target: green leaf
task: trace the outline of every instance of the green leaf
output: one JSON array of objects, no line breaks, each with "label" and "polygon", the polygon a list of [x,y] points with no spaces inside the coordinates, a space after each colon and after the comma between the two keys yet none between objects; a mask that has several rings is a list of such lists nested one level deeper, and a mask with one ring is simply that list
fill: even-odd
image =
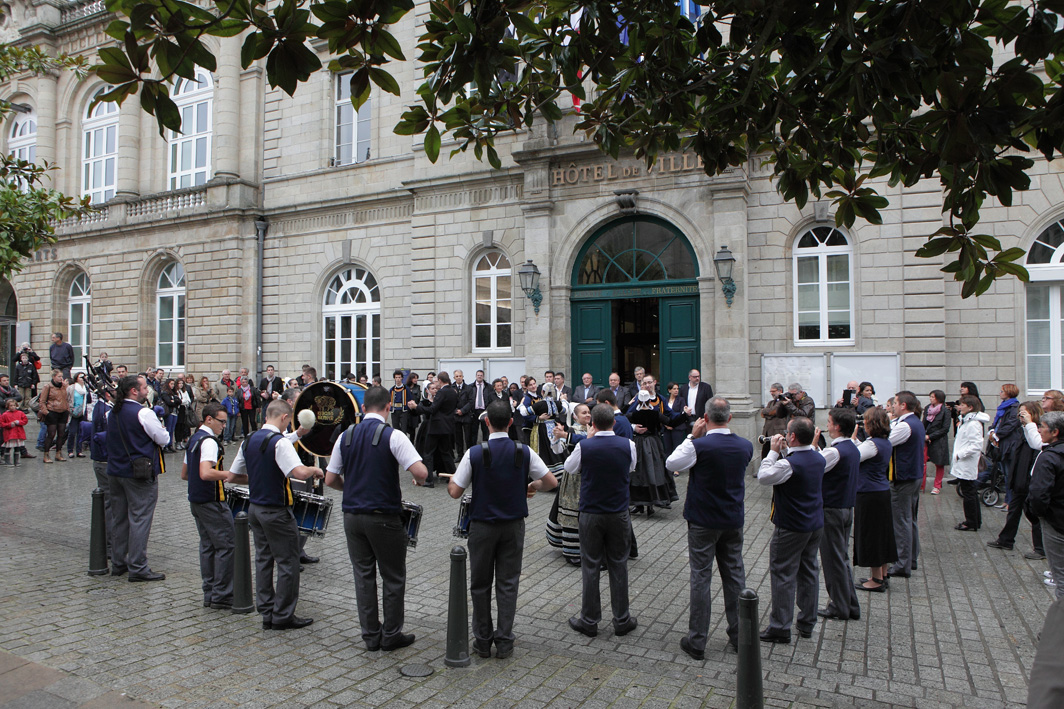
[{"label": "green leaf", "polygon": [[400,96],[400,87],[398,83],[392,75],[384,70],[376,67],[369,67],[368,69],[370,78],[374,83],[383,90],[396,96]]},{"label": "green leaf", "polygon": [[425,153],[431,162],[435,163],[438,158],[441,145],[441,136],[435,124],[429,126],[425,137],[424,144]]}]

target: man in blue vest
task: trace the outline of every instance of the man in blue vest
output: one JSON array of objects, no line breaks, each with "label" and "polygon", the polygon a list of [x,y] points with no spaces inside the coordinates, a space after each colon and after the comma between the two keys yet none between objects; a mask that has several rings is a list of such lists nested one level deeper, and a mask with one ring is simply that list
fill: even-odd
[{"label": "man in blue vest", "polygon": [[[365,393],[362,422],[349,428],[335,443],[327,470],[326,485],[343,492],[342,504],[346,540],[354,575],[356,602],[363,639],[368,650],[395,650],[414,643],[414,634],[403,634],[408,535],[400,517],[402,506],[399,470],[408,470],[414,477],[414,485],[422,485],[429,471],[405,433],[387,425],[385,419],[392,402],[391,393],[380,386],[372,386]],[[376,577],[379,570],[383,585],[383,626],[379,619]]]},{"label": "man in blue vest", "polygon": [[688,523],[688,541],[690,572],[690,603],[689,634],[680,640],[680,648],[694,660],[703,660],[711,613],[711,586],[713,562],[716,558],[723,590],[729,650],[738,651],[738,597],[745,585],[745,570],[742,557],[746,468],[753,456],[753,444],[731,432],[728,426],[731,418],[729,401],[717,395],[705,403],[704,418],[696,419],[692,431],[666,461],[666,469],[673,472],[690,469],[690,476],[683,514]]},{"label": "man in blue vest", "polygon": [[[634,430],[629,420],[624,413],[618,406],[618,400],[611,389],[602,389],[596,395],[596,401],[610,406],[614,413],[614,420],[613,431],[614,435],[627,439],[634,442]],[[629,559],[638,559],[638,544],[631,523],[631,519],[629,515],[629,536],[630,542]],[[622,392],[627,391],[622,388]],[[575,440],[570,443],[575,444]]]},{"label": "man in blue vest", "polygon": [[637,627],[637,620],[629,612],[628,579],[627,564],[631,539],[631,522],[629,510],[629,478],[636,465],[637,457],[635,443],[614,434],[614,408],[607,404],[597,404],[592,411],[592,427],[587,439],[580,442],[565,462],[565,470],[571,473],[581,472],[579,531],[581,551],[582,599],[580,614],[569,619],[569,627],[591,638],[598,634],[597,624],[601,620],[600,569],[604,559],[608,570],[615,636],[623,636]]},{"label": "man in blue vest", "polygon": [[142,406],[148,395],[148,384],[145,376],[126,376],[119,382],[117,401],[110,415],[107,427],[107,473],[109,477],[112,521],[112,576],[119,576],[129,571],[129,582],[164,580],[165,574],[153,572],[148,564],[146,550],[158,494],[157,476],[163,472],[162,447],[170,444],[170,436],[152,409]]},{"label": "man in blue vest", "polygon": [[[294,498],[289,478],[300,480],[325,477],[320,468],[303,466],[291,442],[281,433],[287,429],[292,416],[292,407],[281,398],[269,403],[266,409],[264,426],[246,437],[231,467],[234,480],[245,474],[249,485],[249,520],[254,539],[256,555],[256,591],[258,612],[263,616],[263,628],[280,630],[305,627],[314,621],[310,618],[302,618],[295,615],[299,589],[299,565],[300,549],[298,528],[291,508]],[[273,573],[275,564],[277,568],[277,583],[274,587]]]},{"label": "man in blue vest", "polygon": [[[502,659],[512,656],[514,641],[513,625],[516,609],[525,531],[525,519],[528,515],[527,499],[540,490],[549,490],[557,487],[557,481],[540,458],[527,447],[511,440],[507,434],[512,421],[511,407],[506,402],[495,401],[486,408],[489,440],[466,451],[448,485],[451,498],[460,499],[468,487],[474,486],[470,508],[469,549],[474,651],[482,658],[491,657],[491,645],[495,644],[497,658]],[[491,613],[491,594],[494,581],[499,621],[494,628]]]},{"label": "man in blue vest", "polygon": [[763,642],[790,644],[796,596],[800,614],[796,625],[800,637],[809,638],[816,623],[819,585],[817,555],[824,524],[822,486],[825,464],[824,459],[812,446],[816,429],[811,418],[797,417],[788,422],[786,438],[787,458],[780,458],[784,435],[773,436],[768,454],[757,471],[760,484],[774,486],[771,518],[776,527],[770,543],[771,609],[768,627],[759,635]]},{"label": "man in blue vest", "polygon": [[857,491],[857,483],[861,454],[851,437],[856,427],[856,415],[853,407],[836,407],[829,412],[827,429],[831,442],[831,446],[821,452],[825,462],[825,472],[822,485],[822,495],[824,506],[824,528],[819,549],[825,584],[829,598],[828,606],[818,611],[818,616],[829,619],[854,620],[860,619],[860,609],[854,586],[854,581],[848,551]]},{"label": "man in blue vest", "polygon": [[188,481],[188,499],[200,539],[199,553],[204,607],[226,610],[232,609],[233,593],[235,530],[232,513],[226,503],[223,483],[232,481],[233,477],[224,468],[224,451],[218,438],[224,430],[228,416],[223,406],[217,402],[209,402],[202,410],[203,424],[193,433],[188,442],[180,478]]},{"label": "man in blue vest", "polygon": [[901,391],[894,396],[893,416],[889,438],[892,448],[890,475],[891,498],[895,538],[899,560],[888,570],[889,576],[909,578],[912,570],[916,569],[920,549],[918,527],[919,487],[925,475],[926,463],[924,458],[925,444],[925,431],[920,419],[920,405],[915,395],[909,391]]}]

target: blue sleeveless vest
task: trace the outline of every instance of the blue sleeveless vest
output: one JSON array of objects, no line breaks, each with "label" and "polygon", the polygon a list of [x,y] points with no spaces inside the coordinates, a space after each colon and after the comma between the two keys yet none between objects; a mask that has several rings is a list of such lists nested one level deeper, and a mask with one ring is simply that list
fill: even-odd
[{"label": "blue sleeveless vest", "polygon": [[531,451],[528,447],[522,445],[520,465],[516,461],[516,443],[508,438],[489,439],[490,466],[485,464],[483,447],[478,445],[469,449],[473,492],[470,510],[470,519],[483,522],[502,522],[525,518],[528,514],[526,493]]},{"label": "blue sleeveless vest", "polygon": [[825,464],[821,454],[813,450],[804,450],[791,453],[787,458],[792,468],[792,475],[786,482],[774,486],[772,520],[780,528],[795,532],[809,532],[822,528],[824,524],[823,511],[822,486]]},{"label": "blue sleeveless vest", "polygon": [[[398,463],[390,451],[390,438],[394,429],[375,419],[368,419],[355,425],[343,434],[341,445],[343,460],[343,491],[342,508],[344,512],[356,514],[384,513],[399,514],[402,510]],[[377,430],[383,427],[375,446],[373,441]]]},{"label": "blue sleeveless vest", "polygon": [[629,474],[631,466],[631,443],[628,439],[616,436],[594,436],[580,442],[581,452],[581,490],[579,512],[602,514],[617,513],[627,511],[629,504]]},{"label": "blue sleeveless vest", "polygon": [[857,489],[857,481],[860,464],[860,453],[852,440],[846,439],[833,446],[839,455],[839,460],[831,470],[825,472],[823,480],[823,503],[825,508],[851,508],[855,506]]},{"label": "blue sleeveless vest", "polygon": [[[205,503],[225,500],[224,488],[222,480],[208,481],[200,479],[201,447],[203,442],[212,438],[217,442],[217,438],[198,428],[189,439],[186,456],[188,476],[188,500],[193,503]],[[224,449],[219,442],[218,448],[219,456],[215,469],[222,470]]]},{"label": "blue sleeveless vest", "polygon": [[691,523],[708,529],[721,530],[741,529],[744,524],[745,476],[746,467],[752,457],[753,448],[751,443],[733,433],[706,435],[693,441],[697,459],[691,471],[684,508],[684,518]]},{"label": "blue sleeveless vest", "polygon": [[[275,454],[276,445],[283,439],[281,433],[260,429],[247,438],[243,450],[249,482],[249,502],[261,506],[291,506],[293,502],[293,495],[290,481],[276,463]],[[266,448],[262,450],[263,443],[268,441]]]}]

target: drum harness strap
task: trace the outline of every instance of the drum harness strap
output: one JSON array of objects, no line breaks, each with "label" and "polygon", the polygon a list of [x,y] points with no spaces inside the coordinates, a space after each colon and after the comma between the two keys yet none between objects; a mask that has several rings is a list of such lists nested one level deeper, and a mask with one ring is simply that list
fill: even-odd
[{"label": "drum harness strap", "polygon": [[[260,455],[265,454],[266,450],[273,439],[282,435],[277,432],[271,432],[269,436],[267,436],[261,445],[259,451]],[[241,447],[246,459],[246,453],[247,447],[250,441],[251,435],[248,435],[244,440]]]},{"label": "drum harness strap", "polygon": [[[343,438],[342,447],[345,453],[349,451],[352,444],[352,440],[354,429],[359,424],[352,424],[343,434]],[[371,440],[371,445],[376,447],[380,441],[384,430],[389,425],[385,423],[378,423]]]},{"label": "drum harness strap", "polygon": [[[487,441],[480,443],[483,463],[486,469],[490,469],[492,462],[489,445]],[[515,441],[515,452],[514,465],[519,469],[523,466],[524,460],[524,445]]]}]

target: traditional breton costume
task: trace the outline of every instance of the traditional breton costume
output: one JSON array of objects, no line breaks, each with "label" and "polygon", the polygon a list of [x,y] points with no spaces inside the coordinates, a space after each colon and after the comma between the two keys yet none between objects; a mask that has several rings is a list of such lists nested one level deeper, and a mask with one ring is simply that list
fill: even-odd
[{"label": "traditional breton costume", "polygon": [[407,411],[407,404],[410,399],[410,390],[404,385],[402,386],[394,386],[390,388],[391,402],[390,410],[391,418],[391,427],[397,430],[404,430],[403,423],[404,416]]},{"label": "traditional breton costume", "polygon": [[645,426],[647,430],[644,434],[633,434],[638,456],[637,466],[631,477],[631,502],[638,509],[644,507],[648,516],[653,515],[653,506],[671,508],[671,502],[679,500],[673,476],[666,473],[664,448],[660,433],[663,425],[668,425],[677,417],[668,409],[660,396],[641,390],[627,410],[627,416],[631,423]]},{"label": "traditional breton costume", "polygon": [[[547,541],[552,547],[560,548],[566,561],[575,566],[580,566],[579,513],[581,473],[578,469],[571,473],[562,469],[558,491],[549,513],[546,528]],[[565,438],[557,438],[552,445],[553,452],[567,458],[578,443],[586,438],[586,427],[579,425],[573,425]]]},{"label": "traditional breton costume", "polygon": [[[551,448],[554,441],[554,424],[566,420],[568,411],[566,402],[556,398],[556,391],[553,384],[548,383],[543,386],[543,397],[536,397],[527,393],[519,411],[525,423],[524,431],[527,436],[527,443],[531,449],[539,455],[552,474],[559,474],[567,456],[556,452]],[[545,421],[538,418],[545,414],[549,415]]]}]

